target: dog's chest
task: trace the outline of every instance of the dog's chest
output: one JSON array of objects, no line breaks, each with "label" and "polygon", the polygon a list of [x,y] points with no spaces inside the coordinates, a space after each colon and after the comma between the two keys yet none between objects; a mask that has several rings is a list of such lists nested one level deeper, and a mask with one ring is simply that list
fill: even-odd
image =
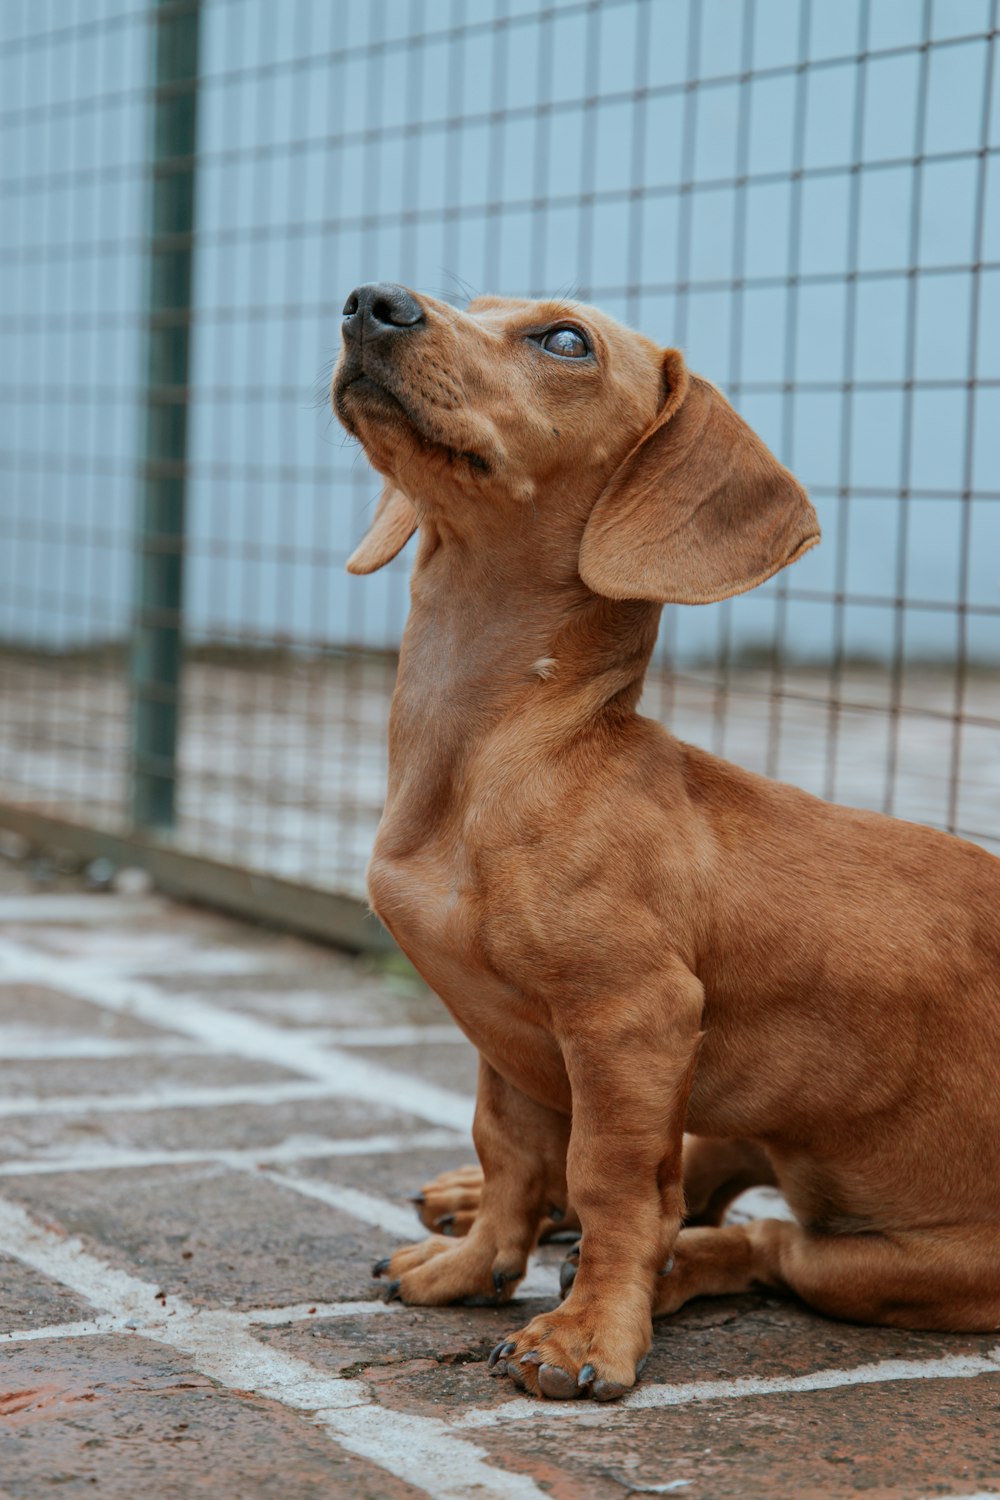
[{"label": "dog's chest", "polygon": [[498,976],[486,963],[479,943],[474,898],[462,889],[454,859],[446,849],[425,848],[401,858],[389,858],[376,847],[367,878],[372,907],[427,983],[436,991],[468,1038],[499,1073],[527,1095],[550,1106],[563,1099],[569,1108],[569,1087],[559,1047],[546,1026],[547,1017],[518,988]]}]

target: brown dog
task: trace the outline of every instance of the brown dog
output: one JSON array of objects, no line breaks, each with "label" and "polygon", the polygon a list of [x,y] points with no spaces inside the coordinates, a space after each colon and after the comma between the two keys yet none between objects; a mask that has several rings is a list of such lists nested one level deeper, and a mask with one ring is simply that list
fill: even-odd
[{"label": "brown dog", "polygon": [[[633,1384],[651,1343],[651,1319],[699,1295],[782,1287],[832,1316],[913,1328],[986,1331],[1000,1326],[1000,863],[975,846],[915,825],[835,806],[740,770],[678,740],[635,712],[663,601],[703,604],[753,588],[818,541],[817,520],[804,492],[710,384],[689,373],[681,359],[587,306],[481,299],[462,312],[394,285],[360,287],[348,301],[332,400],[387,482],[372,527],[348,566],[360,574],[388,563],[419,525],[420,539],[390,725],[390,787],[368,877],[372,906],[480,1052],[474,1137],[484,1177],[441,1184],[477,1212],[463,1240],[436,1235],[385,1262],[391,1293],[414,1305],[508,1299],[548,1218],[575,1213],[583,1230],[579,1267],[566,1300],[493,1351],[493,1368],[542,1395],[617,1397]],[[717,1227],[736,1192],[761,1182],[778,1183],[799,1221]]]}]

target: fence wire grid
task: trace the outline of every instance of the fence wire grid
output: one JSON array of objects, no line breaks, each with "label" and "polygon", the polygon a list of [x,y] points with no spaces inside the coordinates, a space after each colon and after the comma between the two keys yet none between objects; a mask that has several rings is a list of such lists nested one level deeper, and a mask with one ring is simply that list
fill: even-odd
[{"label": "fence wire grid", "polygon": [[325,396],[345,295],[360,281],[395,280],[461,303],[477,291],[590,300],[668,345],[716,383],[809,489],[824,528],[823,546],[755,593],[714,607],[667,610],[643,706],[685,738],[825,796],[927,822],[1000,849],[1000,116],[994,0],[591,0],[540,5],[494,0],[5,0],[0,9],[0,140],[2,144],[0,413],[0,812],[52,817],[356,897],[384,794],[386,717],[406,604],[406,557],[372,579],[349,579],[342,567],[369,520],[380,483],[329,417]]}]

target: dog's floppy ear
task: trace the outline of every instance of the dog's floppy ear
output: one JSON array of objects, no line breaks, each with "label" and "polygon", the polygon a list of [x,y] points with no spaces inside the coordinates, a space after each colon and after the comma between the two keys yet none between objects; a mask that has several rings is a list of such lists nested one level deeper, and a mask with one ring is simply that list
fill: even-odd
[{"label": "dog's floppy ear", "polygon": [[693,604],[716,602],[751,589],[799,557],[819,540],[819,522],[804,490],[711,384],[689,373],[679,352],[671,349],[664,355],[665,404],[654,423],[612,476],[592,511],[582,539],[579,568],[584,582],[596,593],[610,598]]},{"label": "dog's floppy ear", "polygon": [[347,571],[359,575],[372,573],[388,563],[400,552],[417,528],[418,518],[415,510],[409,499],[388,480],[384,487],[370,528],[347,562]]}]

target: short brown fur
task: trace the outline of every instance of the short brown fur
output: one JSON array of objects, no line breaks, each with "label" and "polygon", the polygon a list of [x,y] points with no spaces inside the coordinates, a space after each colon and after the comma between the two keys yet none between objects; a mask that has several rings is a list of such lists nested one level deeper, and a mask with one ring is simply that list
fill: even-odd
[{"label": "short brown fur", "polygon": [[[424,1218],[454,1211],[461,1239],[440,1235],[396,1252],[386,1268],[393,1294],[418,1305],[508,1299],[552,1219],[583,1226],[579,1268],[565,1301],[511,1337],[492,1365],[535,1394],[616,1397],[633,1385],[651,1342],[651,1319],[700,1294],[783,1288],[834,1317],[913,1328],[990,1331],[1000,1325],[1000,862],[972,845],[913,824],[835,806],[737,768],[678,740],[635,711],[664,600],[700,604],[754,587],[819,540],[806,495],[711,385],[688,373],[681,357],[581,305],[481,299],[463,312],[422,297],[423,322],[393,338],[346,346],[334,379],[335,409],[387,480],[382,503],[351,567],[366,573],[390,560],[419,525],[420,537],[391,720],[389,793],[368,876],[371,904],[481,1054],[474,1137],[482,1168],[427,1185]],[[748,1184],[777,1182],[798,1219],[719,1228],[727,1203]],[[594,350],[586,360],[559,357],[538,341],[552,325],[584,329]]]}]

